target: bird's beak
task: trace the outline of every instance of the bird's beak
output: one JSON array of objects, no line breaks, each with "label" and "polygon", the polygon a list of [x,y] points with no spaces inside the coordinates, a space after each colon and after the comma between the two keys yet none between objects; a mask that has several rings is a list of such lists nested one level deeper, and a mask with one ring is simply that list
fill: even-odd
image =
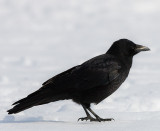
[{"label": "bird's beak", "polygon": [[148,47],[140,45],[137,45],[135,51],[137,52],[146,51],[150,51],[150,49]]}]

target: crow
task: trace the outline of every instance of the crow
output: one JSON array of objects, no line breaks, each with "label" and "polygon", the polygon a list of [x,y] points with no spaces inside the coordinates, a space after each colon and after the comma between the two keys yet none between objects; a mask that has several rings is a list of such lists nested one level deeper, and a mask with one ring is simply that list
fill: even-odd
[{"label": "crow", "polygon": [[89,106],[93,103],[97,104],[106,98],[116,91],[125,80],[128,76],[130,69],[132,65],[133,56],[137,54],[142,51],[149,51],[149,48],[141,45],[138,45],[127,39],[121,39],[114,42],[106,53],[95,57],[85,62],[59,74],[51,78],[42,84],[42,87],[36,91],[24,98],[12,104],[15,106],[12,109],[8,110],[8,114],[14,114],[25,110],[32,107],[57,101],[62,100],[67,100],[71,99],[82,106],[87,116],[82,118],[77,119],[82,121],[85,120],[101,122],[102,121],[111,121],[115,119],[111,118],[104,119],[98,116]]}]

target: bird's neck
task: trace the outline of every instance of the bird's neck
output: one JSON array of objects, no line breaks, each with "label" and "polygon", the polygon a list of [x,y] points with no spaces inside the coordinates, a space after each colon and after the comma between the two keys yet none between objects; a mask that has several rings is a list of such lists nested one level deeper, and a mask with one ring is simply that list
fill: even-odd
[{"label": "bird's neck", "polygon": [[119,57],[117,58],[121,60],[120,61],[123,65],[125,68],[130,69],[132,66],[133,57],[123,56],[125,57]]}]

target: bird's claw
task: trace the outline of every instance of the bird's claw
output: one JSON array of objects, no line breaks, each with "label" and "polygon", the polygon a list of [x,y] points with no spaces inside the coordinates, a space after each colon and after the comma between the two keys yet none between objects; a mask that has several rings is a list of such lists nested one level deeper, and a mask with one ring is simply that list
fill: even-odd
[{"label": "bird's claw", "polygon": [[104,121],[102,122],[107,121],[116,121],[112,118],[109,118],[105,119],[101,118],[97,118],[98,121],[100,122]]},{"label": "bird's claw", "polygon": [[96,121],[96,119],[92,117],[85,117],[83,118],[79,118],[78,121],[82,120],[81,121],[87,120],[86,121],[90,120],[91,121]]},{"label": "bird's claw", "polygon": [[116,121],[112,118],[109,118],[105,119],[98,117],[96,119],[92,117],[86,117],[82,118],[79,118],[78,121],[82,121],[86,120],[86,121],[90,120],[90,122],[95,121],[100,122],[109,121],[113,121],[111,120]]}]

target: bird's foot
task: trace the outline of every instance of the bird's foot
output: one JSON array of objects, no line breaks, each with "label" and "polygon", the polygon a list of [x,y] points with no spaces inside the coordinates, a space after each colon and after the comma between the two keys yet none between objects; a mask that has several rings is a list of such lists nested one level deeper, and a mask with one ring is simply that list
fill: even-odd
[{"label": "bird's foot", "polygon": [[92,121],[96,121],[96,119],[90,116],[86,116],[88,117],[80,118],[79,117],[78,121],[84,121],[84,120],[88,121],[88,120]]},{"label": "bird's foot", "polygon": [[94,118],[90,116],[86,117],[77,119],[79,120],[77,121],[82,121],[86,120],[86,121],[90,120],[91,123],[93,121],[98,122],[110,121],[114,120],[112,121],[116,121],[112,118],[109,118],[105,119],[98,117]]},{"label": "bird's foot", "polygon": [[105,119],[98,117],[96,117],[95,121],[102,122],[109,121],[113,121],[111,120],[116,121],[112,118],[109,118]]}]

